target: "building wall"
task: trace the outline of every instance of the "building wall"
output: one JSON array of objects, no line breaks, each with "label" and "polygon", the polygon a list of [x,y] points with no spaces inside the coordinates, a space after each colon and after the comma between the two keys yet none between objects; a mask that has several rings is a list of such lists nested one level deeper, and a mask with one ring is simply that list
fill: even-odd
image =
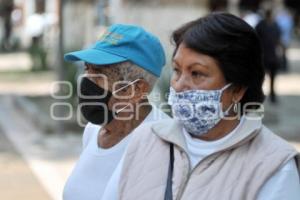
[{"label": "building wall", "polygon": [[[155,0],[151,1],[135,0],[109,0],[109,21],[106,25],[113,23],[125,23],[141,25],[147,29],[160,37],[166,47],[170,48],[169,38],[172,31],[177,27],[183,23],[201,16],[207,12],[206,7],[206,0],[199,1],[193,0],[188,0],[188,3],[183,4],[178,0]],[[64,26],[65,46],[66,50],[80,48],[88,45],[96,40],[103,30],[103,24],[99,23],[99,11],[97,6],[100,1],[70,1],[70,0],[65,3],[64,12]]]},{"label": "building wall", "polygon": [[169,4],[161,5],[161,6],[145,4],[136,4],[125,2],[125,3],[119,0],[111,0],[111,6],[110,11],[111,21],[114,23],[124,23],[141,25],[147,30],[153,33],[158,36],[161,40],[169,55],[171,49],[170,38],[172,31],[183,24],[191,20],[198,18],[202,16],[208,12],[206,6],[196,6],[192,4],[181,5],[175,4],[176,5]]},{"label": "building wall", "polygon": [[91,42],[95,35],[94,31],[96,30],[96,20],[95,15],[96,13],[95,2],[89,1],[67,1],[64,6],[63,14],[64,22],[63,21],[64,27],[64,34],[65,42],[64,40],[65,49],[68,50],[76,48],[80,48],[86,45]]}]

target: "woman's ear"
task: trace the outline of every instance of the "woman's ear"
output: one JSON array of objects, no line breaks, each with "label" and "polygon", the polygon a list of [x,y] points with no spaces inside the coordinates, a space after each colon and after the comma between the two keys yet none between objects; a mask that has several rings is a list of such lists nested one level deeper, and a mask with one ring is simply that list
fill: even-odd
[{"label": "woman's ear", "polygon": [[243,97],[247,89],[246,87],[241,86],[237,86],[235,85],[233,89],[233,102],[237,102],[241,101],[241,100]]}]

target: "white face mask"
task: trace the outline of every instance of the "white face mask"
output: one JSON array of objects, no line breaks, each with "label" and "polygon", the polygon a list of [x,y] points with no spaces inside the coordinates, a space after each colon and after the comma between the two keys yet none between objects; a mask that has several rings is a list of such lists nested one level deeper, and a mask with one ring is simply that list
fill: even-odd
[{"label": "white face mask", "polygon": [[177,92],[170,86],[170,93],[169,97],[168,102],[172,107],[173,117],[181,123],[182,123],[187,132],[195,136],[199,136],[204,134],[208,132],[212,128],[221,120],[223,116],[227,116],[233,104],[224,112],[222,111],[221,98],[223,91],[228,88],[232,84],[228,84],[219,90],[188,90],[181,92]]}]

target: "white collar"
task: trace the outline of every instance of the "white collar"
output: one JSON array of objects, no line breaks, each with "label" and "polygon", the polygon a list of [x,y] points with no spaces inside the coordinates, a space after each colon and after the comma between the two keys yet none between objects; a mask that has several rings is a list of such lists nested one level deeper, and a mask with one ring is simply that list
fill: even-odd
[{"label": "white collar", "polygon": [[213,141],[207,141],[196,138],[193,138],[183,127],[183,133],[185,137],[186,143],[188,147],[188,150],[191,146],[191,148],[195,147],[199,149],[211,151],[215,152],[230,147],[235,144],[238,143],[244,139],[248,136],[255,130],[260,128],[262,124],[261,119],[255,118],[257,119],[252,119],[246,116],[242,116],[242,117],[238,125],[235,129],[225,136],[217,140]]}]

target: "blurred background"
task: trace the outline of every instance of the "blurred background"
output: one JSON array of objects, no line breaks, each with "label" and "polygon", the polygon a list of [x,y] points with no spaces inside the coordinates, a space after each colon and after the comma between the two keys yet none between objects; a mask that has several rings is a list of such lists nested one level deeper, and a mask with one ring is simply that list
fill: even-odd
[{"label": "blurred background", "polygon": [[[274,52],[269,59],[278,60],[277,66],[268,63],[264,90],[266,95],[264,123],[300,150],[300,0],[147,0],[0,0],[0,199],[7,200],[25,199],[36,200],[52,199],[56,200],[61,199],[64,184],[81,150],[81,139],[83,127],[78,124],[76,90],[77,77],[84,71],[81,63],[72,64],[63,62],[63,53],[84,48],[97,40],[106,27],[113,23],[127,23],[140,25],[160,38],[167,53],[167,64],[154,92],[164,94],[169,87],[170,67],[170,58],[173,48],[170,42],[170,35],[173,30],[184,23],[202,16],[213,11],[222,11],[229,12],[241,17],[254,28],[260,31],[262,41],[269,37],[278,38],[278,42],[266,41],[264,43],[268,50]],[[155,103],[166,100],[152,95],[151,98]]]}]

